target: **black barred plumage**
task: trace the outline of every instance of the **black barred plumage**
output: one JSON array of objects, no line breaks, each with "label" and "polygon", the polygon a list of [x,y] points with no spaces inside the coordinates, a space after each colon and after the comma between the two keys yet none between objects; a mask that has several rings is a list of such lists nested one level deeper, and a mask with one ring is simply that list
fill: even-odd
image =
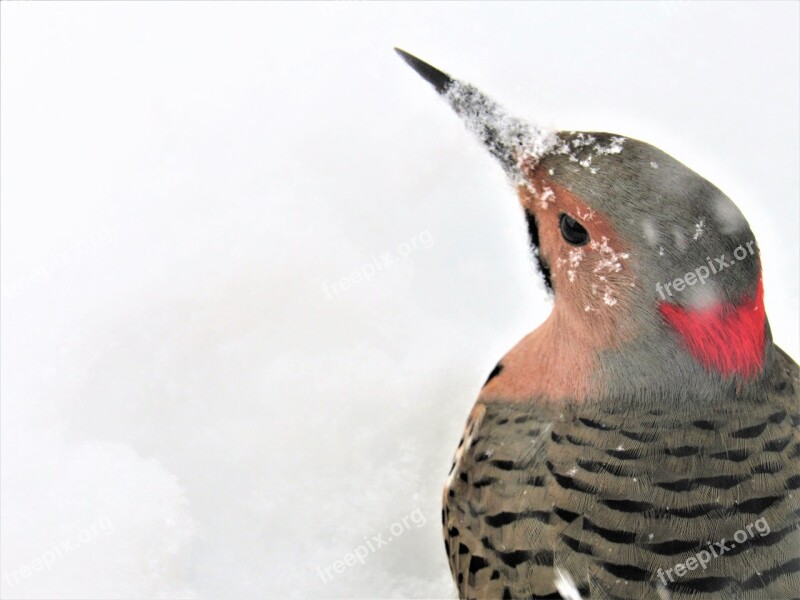
[{"label": "black barred plumage", "polygon": [[[796,365],[780,355],[792,384],[754,404],[734,401],[714,415],[713,426],[697,425],[707,408],[701,404],[666,413],[631,416],[631,408],[608,403],[547,409],[531,404],[493,402],[480,405],[468,422],[469,450],[460,455],[445,494],[445,530],[451,567],[462,598],[557,598],[555,566],[566,569],[585,598],[673,599],[714,597],[737,598],[792,598],[800,594],[800,496],[790,493],[800,485],[800,462],[792,456],[800,438],[795,422],[800,414],[800,382]],[[717,558],[679,578],[673,567],[724,539],[728,549]],[[737,531],[746,531],[747,538],[742,544],[730,543]]]}]

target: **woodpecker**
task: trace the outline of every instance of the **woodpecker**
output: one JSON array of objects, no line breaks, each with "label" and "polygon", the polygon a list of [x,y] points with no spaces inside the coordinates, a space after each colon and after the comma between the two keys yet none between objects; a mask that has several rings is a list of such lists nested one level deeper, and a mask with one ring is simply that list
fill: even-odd
[{"label": "woodpecker", "polygon": [[798,598],[800,587],[800,369],[773,341],[765,312],[759,250],[749,224],[734,203],[714,185],[661,150],[635,139],[603,132],[552,131],[512,116],[484,93],[397,48],[403,60],[434,87],[503,167],[519,198],[527,224],[533,256],[553,301],[550,315],[497,362],[470,413],[444,489],[442,519],[447,556],[460,598],[605,598],[646,599]]}]

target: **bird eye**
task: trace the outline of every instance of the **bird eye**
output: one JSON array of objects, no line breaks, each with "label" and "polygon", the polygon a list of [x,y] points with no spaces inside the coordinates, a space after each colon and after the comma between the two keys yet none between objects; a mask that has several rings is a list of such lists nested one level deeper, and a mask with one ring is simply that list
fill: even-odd
[{"label": "bird eye", "polygon": [[560,230],[563,238],[570,244],[576,246],[581,246],[585,244],[589,241],[589,233],[580,223],[565,213],[560,214]]}]

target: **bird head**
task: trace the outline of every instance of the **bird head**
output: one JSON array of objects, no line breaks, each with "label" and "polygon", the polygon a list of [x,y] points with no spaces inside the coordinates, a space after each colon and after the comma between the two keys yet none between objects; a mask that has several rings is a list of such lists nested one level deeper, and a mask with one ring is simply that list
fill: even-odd
[{"label": "bird head", "polygon": [[[580,389],[567,385],[561,392],[572,397],[614,385],[635,391],[637,381],[647,379],[652,388],[653,372],[678,371],[687,379],[737,382],[754,379],[763,372],[769,330],[764,310],[759,251],[749,225],[735,204],[710,182],[653,145],[618,135],[600,132],[551,131],[512,116],[474,86],[458,80],[399,49],[400,56],[438,91],[501,165],[517,191],[527,222],[532,251],[555,305],[539,341],[563,352],[560,359],[569,361],[577,350],[592,357],[585,367],[602,380]],[[662,387],[674,386],[674,378],[663,377]]]}]

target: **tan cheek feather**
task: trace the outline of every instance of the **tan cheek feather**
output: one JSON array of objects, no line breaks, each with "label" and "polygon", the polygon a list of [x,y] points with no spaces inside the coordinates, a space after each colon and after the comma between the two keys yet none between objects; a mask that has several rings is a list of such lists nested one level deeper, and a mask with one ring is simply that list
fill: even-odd
[{"label": "tan cheek feather", "polygon": [[[621,241],[605,216],[593,210],[565,188],[540,176],[534,176],[529,186],[521,186],[519,192],[522,207],[536,215],[543,258],[549,264],[556,295],[553,310],[541,326],[521,340],[501,361],[504,370],[484,387],[479,398],[484,401],[580,401],[593,394],[604,385],[597,374],[596,357],[600,351],[616,347],[635,336],[635,325],[631,319],[626,318],[631,307],[631,288],[634,284],[628,249]],[[559,214],[566,213],[584,223],[591,235],[590,243],[580,247],[571,246],[562,239],[559,227]]]}]

